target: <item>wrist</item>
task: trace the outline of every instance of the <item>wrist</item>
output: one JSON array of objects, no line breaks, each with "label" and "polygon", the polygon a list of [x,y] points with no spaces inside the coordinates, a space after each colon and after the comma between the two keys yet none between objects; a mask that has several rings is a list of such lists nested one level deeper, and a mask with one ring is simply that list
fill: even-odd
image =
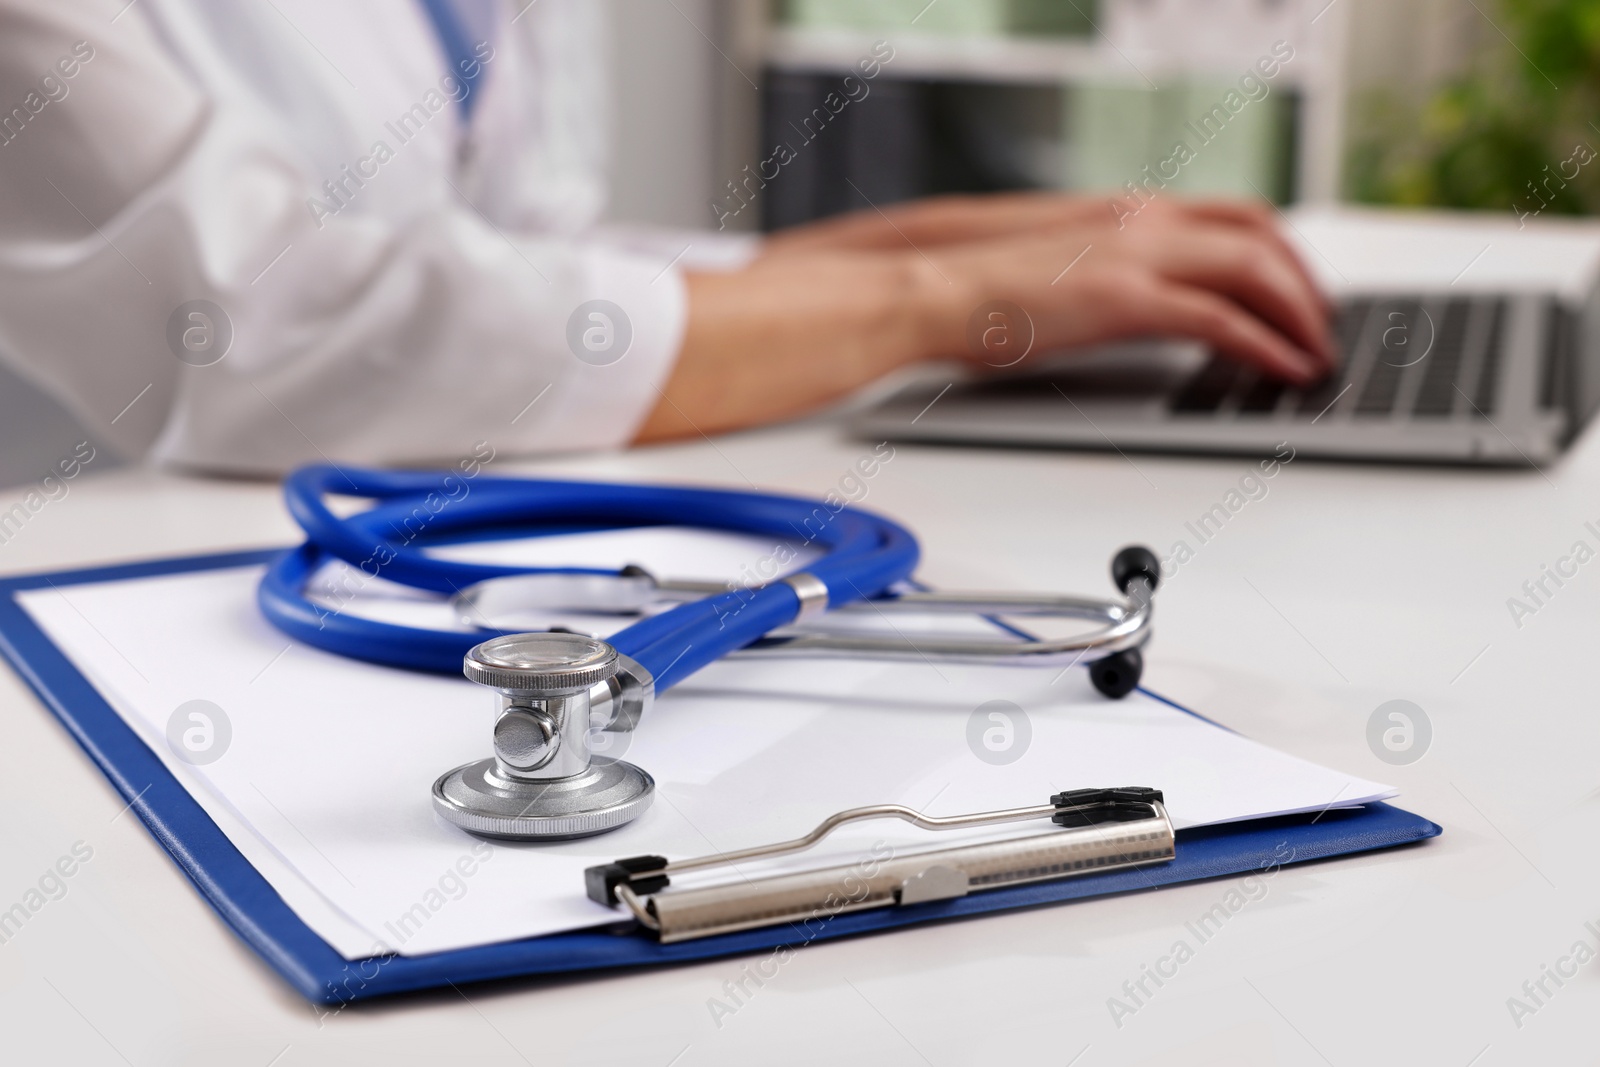
[{"label": "wrist", "polygon": [[967,321],[976,300],[958,274],[951,270],[949,263],[937,264],[919,252],[911,251],[901,255],[902,284],[905,297],[902,305],[908,309],[910,341],[917,359],[941,359],[962,358],[966,353],[965,335]]}]

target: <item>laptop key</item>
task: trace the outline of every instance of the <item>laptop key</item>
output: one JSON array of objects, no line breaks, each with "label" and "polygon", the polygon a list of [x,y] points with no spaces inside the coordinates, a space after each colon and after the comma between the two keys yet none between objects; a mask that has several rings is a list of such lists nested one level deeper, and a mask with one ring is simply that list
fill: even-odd
[{"label": "laptop key", "polygon": [[1502,298],[1495,301],[1485,349],[1479,372],[1477,383],[1470,393],[1475,407],[1474,417],[1485,418],[1492,416],[1495,410],[1503,341],[1504,321],[1506,317],[1507,301]]},{"label": "laptop key", "polygon": [[1364,416],[1386,416],[1392,414],[1405,368],[1418,362],[1427,349],[1417,350],[1417,345],[1428,346],[1432,340],[1430,327],[1420,304],[1409,301],[1386,301],[1379,309],[1382,319],[1375,325],[1378,331],[1373,363],[1356,403],[1356,414]]},{"label": "laptop key", "polygon": [[1349,385],[1349,375],[1355,363],[1356,347],[1361,338],[1364,326],[1373,309],[1374,301],[1370,299],[1354,299],[1339,307],[1334,322],[1334,337],[1340,357],[1340,366],[1335,373],[1301,394],[1297,409],[1298,414],[1315,418],[1327,410]]},{"label": "laptop key", "polygon": [[1347,361],[1353,355],[1356,344],[1359,342],[1363,328],[1375,305],[1375,300],[1368,298],[1356,298],[1345,303],[1337,310],[1334,325],[1335,340],[1341,357]]},{"label": "laptop key", "polygon": [[1296,408],[1297,415],[1310,418],[1314,420],[1326,411],[1350,388],[1344,375],[1348,368],[1343,366],[1339,371],[1301,393]]},{"label": "laptop key", "polygon": [[1460,373],[1467,339],[1467,327],[1472,305],[1467,299],[1450,299],[1445,308],[1432,349],[1427,355],[1422,379],[1412,407],[1412,415],[1422,417],[1448,417],[1454,409],[1457,397],[1455,386]]},{"label": "laptop key", "polygon": [[1355,414],[1362,416],[1386,416],[1392,413],[1402,377],[1402,368],[1380,360],[1373,364],[1356,403]]},{"label": "laptop key", "polygon": [[1214,355],[1173,397],[1169,409],[1175,413],[1196,414],[1215,413],[1231,391],[1241,373],[1238,363]]},{"label": "laptop key", "polygon": [[1281,397],[1287,388],[1283,382],[1266,376],[1258,376],[1254,382],[1247,388],[1237,410],[1242,414],[1270,414],[1275,410]]}]

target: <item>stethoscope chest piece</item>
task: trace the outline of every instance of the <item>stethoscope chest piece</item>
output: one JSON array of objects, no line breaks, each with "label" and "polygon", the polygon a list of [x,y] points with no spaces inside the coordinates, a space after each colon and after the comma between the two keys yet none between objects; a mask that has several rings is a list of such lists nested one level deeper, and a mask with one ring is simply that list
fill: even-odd
[{"label": "stethoscope chest piece", "polygon": [[653,800],[654,782],[648,772],[621,760],[593,760],[589,745],[592,692],[609,684],[620,668],[618,653],[604,641],[567,633],[530,633],[499,636],[472,648],[462,665],[467,678],[500,692],[500,711],[494,727],[494,756],[458,767],[439,778],[433,785],[434,809],[449,822],[479,836],[523,840],[548,840],[583,837],[614,829],[638,817]]}]

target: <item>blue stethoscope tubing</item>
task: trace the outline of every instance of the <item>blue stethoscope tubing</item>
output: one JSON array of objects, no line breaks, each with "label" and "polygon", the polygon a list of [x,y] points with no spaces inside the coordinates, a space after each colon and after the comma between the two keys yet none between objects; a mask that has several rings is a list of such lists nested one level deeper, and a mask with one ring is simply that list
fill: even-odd
[{"label": "blue stethoscope tubing", "polygon": [[[804,569],[828,587],[828,607],[880,595],[911,576],[920,555],[916,539],[898,523],[850,506],[836,510],[820,501],[774,494],[697,488],[464,476],[452,471],[384,471],[314,464],[291,473],[283,488],[290,511],[307,540],[274,560],[258,586],[257,601],[267,620],[286,634],[320,650],[388,666],[458,675],[468,649],[505,631],[444,631],[385,623],[315,604],[305,588],[320,567],[336,557],[368,576],[448,595],[488,579],[538,573],[617,574],[616,570],[511,566],[448,560],[429,555],[419,547],[506,530],[506,536],[661,525],[689,526],[811,542],[826,551]],[[607,638],[612,645],[654,674],[657,691],[667,689],[706,665],[793,621],[802,604],[793,586],[777,580],[763,586],[720,593],[648,617]],[[335,516],[324,501],[330,495],[370,498],[378,503],[349,517]]]}]

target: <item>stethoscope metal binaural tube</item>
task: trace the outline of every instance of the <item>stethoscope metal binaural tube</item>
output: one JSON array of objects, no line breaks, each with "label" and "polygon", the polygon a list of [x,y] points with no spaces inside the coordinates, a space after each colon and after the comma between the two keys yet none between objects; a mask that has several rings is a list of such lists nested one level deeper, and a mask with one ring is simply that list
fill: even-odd
[{"label": "stethoscope metal binaural tube", "polygon": [[[1100,624],[1089,633],[1050,639],[1023,637],[1012,639],[933,635],[912,637],[810,629],[774,631],[729,655],[739,657],[827,654],[847,658],[934,658],[974,663],[1042,665],[1056,659],[1095,660],[1142,647],[1152,631],[1153,594],[1160,567],[1148,550],[1135,546],[1123,550],[1113,562],[1113,575],[1128,599],[1123,602],[1050,594],[908,591],[841,605],[828,611],[830,617],[952,614],[984,616],[1073,618]],[[500,630],[517,611],[577,611],[596,614],[641,614],[654,605],[684,601],[729,591],[726,584],[657,578],[635,565],[616,575],[531,575],[494,579],[466,588],[451,598],[460,622],[486,630]]]},{"label": "stethoscope metal binaural tube", "polygon": [[738,652],[739,656],[823,653],[851,658],[920,657],[982,663],[1036,663],[1076,653],[1073,660],[1108,656],[1139,648],[1148,638],[1153,624],[1150,584],[1141,577],[1127,604],[1061,596],[1032,596],[974,592],[952,593],[915,592],[850,605],[841,610],[849,614],[954,613],[994,616],[1066,617],[1101,622],[1101,627],[1091,633],[1058,639],[1027,638],[1008,641],[970,637],[930,636],[909,637],[808,631],[770,635]]}]

